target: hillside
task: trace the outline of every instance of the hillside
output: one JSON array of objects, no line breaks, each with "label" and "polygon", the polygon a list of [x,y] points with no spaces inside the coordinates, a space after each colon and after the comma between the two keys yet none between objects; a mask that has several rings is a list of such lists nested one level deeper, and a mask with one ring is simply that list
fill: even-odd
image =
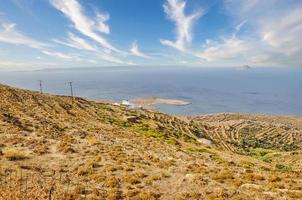
[{"label": "hillside", "polygon": [[203,128],[204,136],[214,141],[218,145],[227,150],[243,153],[247,153],[250,149],[257,148],[273,149],[283,151],[302,150],[302,117],[278,116],[252,115],[244,114],[217,114],[215,115],[210,115],[191,117],[193,121]]},{"label": "hillside", "polygon": [[69,97],[44,94],[0,85],[0,199],[148,199],[252,199],[289,199],[302,199],[302,117],[263,116],[236,114],[222,114],[186,117],[178,117],[144,109],[132,110],[125,107],[91,101],[77,97],[73,100]]}]

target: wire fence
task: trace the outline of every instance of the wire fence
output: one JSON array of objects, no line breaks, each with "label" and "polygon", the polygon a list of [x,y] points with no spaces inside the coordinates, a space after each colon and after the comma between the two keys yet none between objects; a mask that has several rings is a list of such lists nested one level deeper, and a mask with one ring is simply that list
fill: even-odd
[{"label": "wire fence", "polygon": [[19,169],[0,169],[0,200],[82,200],[86,199],[86,195],[87,191],[85,186],[80,183],[77,183],[73,181],[66,175],[61,172],[54,171],[46,172],[28,172],[27,170]]}]

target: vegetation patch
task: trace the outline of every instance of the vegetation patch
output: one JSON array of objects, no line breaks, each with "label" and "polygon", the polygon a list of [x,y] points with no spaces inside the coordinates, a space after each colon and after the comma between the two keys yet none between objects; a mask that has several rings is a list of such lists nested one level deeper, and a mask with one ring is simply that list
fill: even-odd
[{"label": "vegetation patch", "polygon": [[273,149],[283,151],[293,151],[299,148],[298,147],[298,146],[293,143],[280,142],[276,142],[273,140],[269,138],[261,139],[256,137],[256,133],[261,131],[263,127],[259,126],[260,127],[249,126],[245,126],[247,127],[244,127],[239,130],[239,134],[241,139],[239,141],[239,147],[245,150],[251,148],[252,148]]},{"label": "vegetation patch", "polygon": [[286,165],[282,164],[276,164],[275,167],[276,169],[282,172],[287,172],[292,170],[291,166]]},{"label": "vegetation patch", "polygon": [[190,147],[186,149],[190,152],[197,153],[207,153],[212,154],[213,153],[210,149],[206,148],[198,147]]},{"label": "vegetation patch", "polygon": [[262,161],[267,162],[272,162],[272,159],[275,157],[279,155],[280,154],[276,154],[273,150],[260,148],[256,148],[254,149],[249,149],[246,154],[247,155],[255,158]]}]

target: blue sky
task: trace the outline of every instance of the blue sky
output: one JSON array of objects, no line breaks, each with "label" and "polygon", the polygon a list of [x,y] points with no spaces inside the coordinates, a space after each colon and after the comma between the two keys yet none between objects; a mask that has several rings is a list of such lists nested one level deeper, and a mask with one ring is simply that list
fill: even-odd
[{"label": "blue sky", "polygon": [[45,68],[120,66],[132,65],[145,66],[178,66],[223,67],[244,65],[259,66],[302,66],[302,0],[296,0],[188,0],[5,0],[0,3],[0,70],[27,70]]}]

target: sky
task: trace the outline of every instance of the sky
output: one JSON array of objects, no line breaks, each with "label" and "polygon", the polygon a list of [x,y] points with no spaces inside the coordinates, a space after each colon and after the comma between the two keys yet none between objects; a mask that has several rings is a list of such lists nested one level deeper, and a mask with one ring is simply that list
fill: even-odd
[{"label": "sky", "polygon": [[208,67],[233,67],[245,65],[260,67],[298,67],[302,66],[302,0],[296,0],[136,0],[1,0],[0,7],[0,70],[31,70],[49,68],[128,66],[185,66]]}]

